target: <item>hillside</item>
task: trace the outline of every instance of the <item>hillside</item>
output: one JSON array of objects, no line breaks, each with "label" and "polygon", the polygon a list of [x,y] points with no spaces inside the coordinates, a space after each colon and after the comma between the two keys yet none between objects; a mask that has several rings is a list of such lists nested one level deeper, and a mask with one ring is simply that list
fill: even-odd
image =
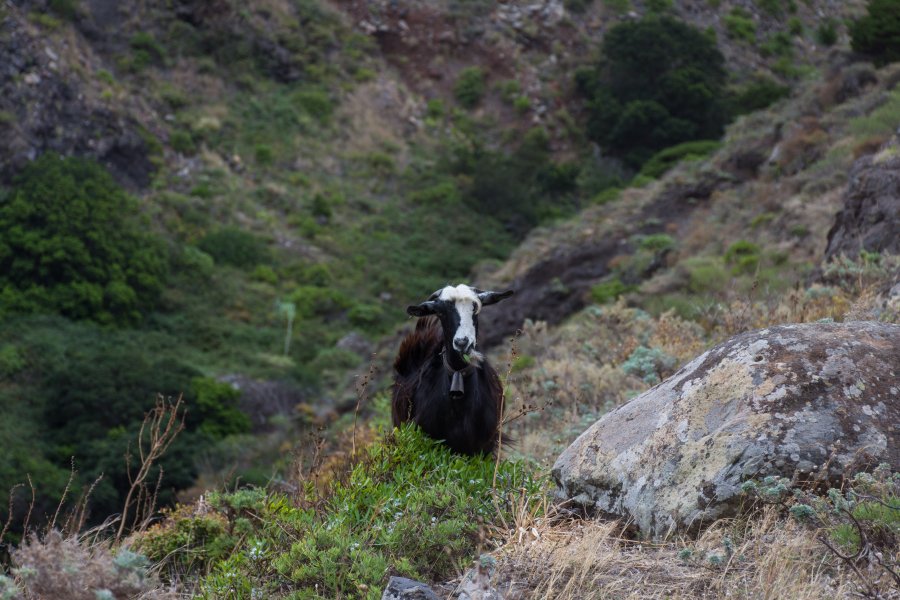
[{"label": "hillside", "polygon": [[[648,578],[622,597],[657,597],[668,586],[680,597],[759,591],[749,574],[777,573],[788,540],[776,509],[747,525],[740,538],[748,547],[777,540],[736,575],[675,559],[686,547],[711,554],[735,533],[723,522],[695,542],[669,539],[642,558],[614,524],[582,521],[548,503],[547,470],[561,451],[598,417],[659,382],[704,350],[738,333],[780,323],[867,319],[897,324],[898,232],[889,186],[895,176],[898,64],[875,65],[850,50],[850,23],[865,14],[866,2],[668,1],[408,2],[322,0],[200,1],[17,0],[0,5],[0,198],[0,408],[0,489],[11,489],[9,505],[0,508],[4,562],[42,570],[50,553],[98,565],[83,589],[107,589],[123,573],[141,582],[109,593],[117,599],[147,593],[234,597],[378,597],[389,573],[421,578],[448,594],[475,556],[490,555],[492,579],[512,597],[584,597],[588,588],[617,594],[629,569]],[[496,462],[455,458],[409,429],[386,435],[390,362],[409,323],[403,309],[451,281],[518,292],[483,319],[479,342],[498,367],[507,390],[507,434],[517,441]],[[672,114],[629,113],[630,98],[604,95],[617,87],[613,40],[634,44],[644,24],[708,66],[710,91],[686,84],[682,107],[664,106]],[[184,429],[135,485],[147,413],[179,417]],[[68,536],[123,512],[132,519],[108,544],[52,537],[22,545],[26,528],[61,527]],[[829,559],[827,583],[804,571],[794,597],[840,596],[859,589],[851,569]],[[622,572],[600,571],[589,588],[572,560],[600,561],[596,547]],[[677,90],[699,70],[628,85]],[[628,114],[650,135],[629,146]],[[814,532],[803,532],[802,557],[818,557]],[[685,121],[707,105],[713,124]],[[124,546],[140,558],[111,567]],[[0,577],[0,598],[17,578]],[[159,520],[152,505],[173,508]]]}]

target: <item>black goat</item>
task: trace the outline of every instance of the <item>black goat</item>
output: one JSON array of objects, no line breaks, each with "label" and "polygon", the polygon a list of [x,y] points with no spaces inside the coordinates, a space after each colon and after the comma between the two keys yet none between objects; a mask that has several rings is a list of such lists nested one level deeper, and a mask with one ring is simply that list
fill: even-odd
[{"label": "black goat", "polygon": [[514,291],[486,292],[464,285],[443,287],[421,304],[407,307],[407,314],[420,318],[414,331],[403,340],[394,363],[394,382],[392,404],[392,418],[394,427],[411,420],[430,436],[442,440],[455,452],[468,455],[492,452],[496,446],[502,413],[502,385],[496,372],[475,348],[478,327],[477,318],[481,308],[511,296]]}]

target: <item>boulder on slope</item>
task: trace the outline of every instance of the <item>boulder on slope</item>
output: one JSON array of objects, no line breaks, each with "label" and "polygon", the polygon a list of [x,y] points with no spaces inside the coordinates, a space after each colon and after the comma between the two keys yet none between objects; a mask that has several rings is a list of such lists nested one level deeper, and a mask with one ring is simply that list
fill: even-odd
[{"label": "boulder on slope", "polygon": [[900,325],[872,322],[851,322],[777,326],[737,336],[700,355],[665,381],[601,418],[560,455],[552,470],[561,497],[592,510],[632,520],[644,536],[663,537],[674,531],[692,531],[712,520],[733,514],[741,500],[741,482],[770,475],[804,478],[820,477],[835,485],[843,478],[883,462],[900,467]]}]

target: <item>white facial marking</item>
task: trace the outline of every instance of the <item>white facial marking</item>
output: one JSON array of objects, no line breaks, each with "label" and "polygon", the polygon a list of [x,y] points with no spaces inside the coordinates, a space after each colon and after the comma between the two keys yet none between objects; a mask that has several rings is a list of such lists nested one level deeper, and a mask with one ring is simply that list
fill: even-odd
[{"label": "white facial marking", "polygon": [[467,338],[473,346],[476,341],[476,334],[473,316],[481,310],[481,302],[476,292],[464,284],[456,286],[447,286],[441,290],[438,299],[454,303],[460,318],[460,324],[454,336],[454,341]]}]

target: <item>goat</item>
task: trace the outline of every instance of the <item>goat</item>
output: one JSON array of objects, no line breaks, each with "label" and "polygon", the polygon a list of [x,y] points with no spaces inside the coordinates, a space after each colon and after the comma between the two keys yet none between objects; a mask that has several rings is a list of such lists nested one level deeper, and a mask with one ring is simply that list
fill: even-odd
[{"label": "goat", "polygon": [[494,304],[512,295],[514,291],[496,292],[484,291],[462,285],[443,287],[434,293],[424,303],[407,307],[408,315],[420,318],[414,331],[403,340],[394,363],[394,382],[392,398],[392,420],[395,427],[412,420],[430,437],[444,441],[454,452],[467,455],[493,452],[496,446],[502,413],[502,385],[496,372],[483,356],[475,350],[478,327],[478,314],[482,307]]}]

